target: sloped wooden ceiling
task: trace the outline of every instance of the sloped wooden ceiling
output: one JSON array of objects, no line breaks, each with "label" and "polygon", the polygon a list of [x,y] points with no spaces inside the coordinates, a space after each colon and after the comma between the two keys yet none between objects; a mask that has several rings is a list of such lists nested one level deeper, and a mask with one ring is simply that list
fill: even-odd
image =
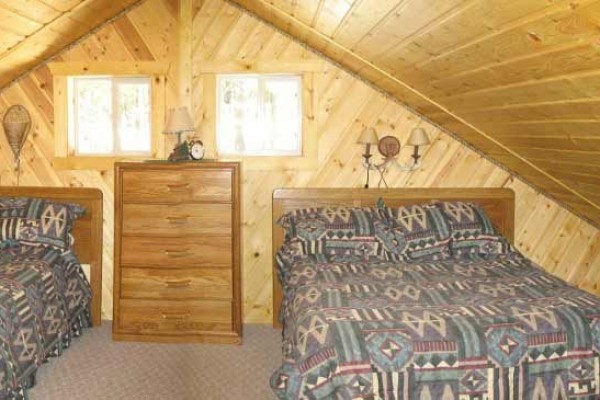
[{"label": "sloped wooden ceiling", "polygon": [[228,0],[256,15],[337,62],[477,148],[595,225],[600,227],[600,1],[580,0]]},{"label": "sloped wooden ceiling", "polygon": [[0,0],[0,88],[5,86],[27,71],[49,58],[104,22],[114,17],[141,0]]}]

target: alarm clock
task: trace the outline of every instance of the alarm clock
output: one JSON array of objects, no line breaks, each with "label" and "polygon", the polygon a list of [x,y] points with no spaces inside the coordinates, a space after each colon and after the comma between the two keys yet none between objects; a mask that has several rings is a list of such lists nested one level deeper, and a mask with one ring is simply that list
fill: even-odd
[{"label": "alarm clock", "polygon": [[192,139],[189,143],[189,154],[192,160],[199,160],[203,159],[205,153],[205,149],[202,141],[198,139]]}]

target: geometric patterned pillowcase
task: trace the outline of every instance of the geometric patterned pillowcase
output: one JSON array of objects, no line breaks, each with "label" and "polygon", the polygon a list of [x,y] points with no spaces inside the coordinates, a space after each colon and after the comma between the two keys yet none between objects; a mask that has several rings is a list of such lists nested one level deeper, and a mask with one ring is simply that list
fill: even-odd
[{"label": "geometric patterned pillowcase", "polygon": [[450,240],[450,229],[439,208],[431,204],[416,204],[393,208],[386,207],[378,209],[384,224],[376,224],[376,237],[383,243],[385,258],[393,260],[416,261],[431,261],[447,259],[451,256],[449,244]]},{"label": "geometric patterned pillowcase", "polygon": [[364,257],[368,256],[381,255],[382,251],[381,243],[376,239],[374,224],[379,216],[375,208],[363,207],[354,207],[334,206],[332,207],[324,207],[301,209],[288,212],[276,222],[284,228],[286,241],[292,241],[305,255],[320,254],[331,256],[359,256]]},{"label": "geometric patterned pillowcase", "polygon": [[36,198],[14,197],[0,197],[0,241],[15,240],[28,245],[51,247],[63,251],[69,250],[71,243],[70,234],[75,220],[85,213],[85,209],[79,205],[62,203]]},{"label": "geometric patterned pillowcase", "polygon": [[483,209],[478,205],[473,203],[456,201],[450,202],[441,202],[437,203],[444,215],[450,228],[451,234],[450,248],[454,256],[504,254],[512,251],[511,247],[507,240],[498,233],[491,221]]}]

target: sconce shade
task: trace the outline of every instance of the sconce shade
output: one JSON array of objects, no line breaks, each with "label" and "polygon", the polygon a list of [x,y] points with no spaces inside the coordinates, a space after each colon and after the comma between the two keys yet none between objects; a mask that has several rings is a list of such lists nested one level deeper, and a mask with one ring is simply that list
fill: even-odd
[{"label": "sconce shade", "polygon": [[187,107],[180,107],[178,108],[171,108],[169,118],[166,126],[163,133],[168,134],[186,132],[193,131],[195,130],[193,122]]},{"label": "sconce shade", "polygon": [[407,141],[407,145],[412,146],[422,146],[430,144],[430,140],[424,128],[416,127],[418,128],[413,128]]},{"label": "sconce shade", "polygon": [[374,128],[365,128],[360,135],[357,141],[358,144],[376,144],[380,141],[379,140],[378,136]]}]

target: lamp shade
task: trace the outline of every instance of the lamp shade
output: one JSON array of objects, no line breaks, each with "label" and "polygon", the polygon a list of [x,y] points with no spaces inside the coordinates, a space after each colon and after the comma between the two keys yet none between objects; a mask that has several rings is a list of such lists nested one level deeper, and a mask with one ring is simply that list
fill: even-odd
[{"label": "lamp shade", "polygon": [[195,130],[193,122],[187,107],[180,107],[178,108],[171,108],[169,117],[165,128],[163,133],[167,134],[176,133],[186,132]]},{"label": "lamp shade", "polygon": [[374,128],[365,128],[361,133],[357,141],[358,144],[376,144],[380,141],[379,140],[378,136]]},{"label": "lamp shade", "polygon": [[407,141],[407,145],[412,146],[420,146],[429,145],[430,141],[428,136],[424,128],[416,127],[418,128],[413,128]]}]

